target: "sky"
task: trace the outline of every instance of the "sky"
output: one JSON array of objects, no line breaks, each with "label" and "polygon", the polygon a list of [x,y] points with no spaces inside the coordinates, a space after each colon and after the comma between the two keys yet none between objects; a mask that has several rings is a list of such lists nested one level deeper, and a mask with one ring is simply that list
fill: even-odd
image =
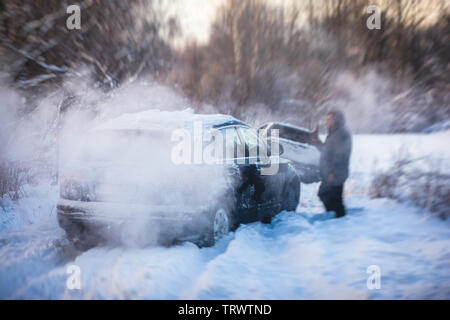
[{"label": "sky", "polygon": [[192,39],[196,39],[200,42],[205,42],[208,40],[210,25],[213,19],[216,9],[226,0],[178,0],[174,5],[175,9],[179,16],[180,22],[183,32],[182,40],[184,41]]},{"label": "sky", "polygon": [[[205,42],[208,40],[211,24],[215,16],[216,10],[227,0],[177,0],[172,2],[174,13],[176,13],[179,18],[180,25],[183,31],[183,34],[179,41],[180,46],[187,41],[194,39],[200,42]],[[267,2],[274,4],[279,4],[291,2],[293,0],[270,0]]]}]

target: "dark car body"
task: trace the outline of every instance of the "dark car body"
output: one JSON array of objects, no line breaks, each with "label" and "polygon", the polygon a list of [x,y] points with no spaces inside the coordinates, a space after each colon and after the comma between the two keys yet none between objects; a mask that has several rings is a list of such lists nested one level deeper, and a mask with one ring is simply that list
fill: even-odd
[{"label": "dark car body", "polygon": [[[281,210],[295,210],[298,204],[300,195],[300,181],[289,160],[274,155],[263,158],[258,155],[254,158],[249,151],[257,141],[258,146],[264,143],[248,125],[231,117],[219,115],[207,115],[179,114],[174,111],[174,116],[166,123],[160,119],[155,119],[147,114],[147,122],[138,124],[130,116],[117,122],[101,127],[96,132],[113,131],[121,136],[131,137],[129,141],[141,140],[168,141],[157,134],[162,131],[169,131],[179,126],[186,128],[196,121],[202,121],[202,129],[225,135],[234,136],[233,148],[233,156],[207,165],[200,163],[179,164],[174,165],[163,151],[149,152],[148,168],[141,171],[135,170],[136,165],[128,163],[120,168],[120,179],[107,179],[108,175],[114,177],[117,164],[110,168],[97,162],[82,162],[81,171],[88,170],[82,179],[75,175],[61,173],[61,187],[60,198],[57,207],[59,225],[66,231],[69,240],[83,247],[89,247],[101,240],[113,241],[131,237],[150,238],[161,243],[172,243],[178,240],[190,240],[202,245],[211,245],[225,233],[236,228],[242,223],[249,223],[259,221],[267,222]],[[269,167],[277,167],[276,171],[271,174],[261,173]],[[104,144],[96,143],[94,153]],[[153,165],[149,164],[155,156],[159,160]],[[139,156],[142,148],[135,150]],[[225,142],[225,149],[230,146]],[[123,190],[129,191],[125,196]]]}]

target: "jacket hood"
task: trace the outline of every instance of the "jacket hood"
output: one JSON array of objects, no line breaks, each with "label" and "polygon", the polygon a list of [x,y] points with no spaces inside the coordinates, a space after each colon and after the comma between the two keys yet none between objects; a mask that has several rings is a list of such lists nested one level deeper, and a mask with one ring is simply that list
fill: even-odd
[{"label": "jacket hood", "polygon": [[346,121],[345,122],[345,117],[342,111],[338,110],[333,110],[328,113],[329,114],[333,115],[333,123],[334,121],[332,128],[329,129],[329,133],[335,132],[337,130],[343,127],[345,127]]}]

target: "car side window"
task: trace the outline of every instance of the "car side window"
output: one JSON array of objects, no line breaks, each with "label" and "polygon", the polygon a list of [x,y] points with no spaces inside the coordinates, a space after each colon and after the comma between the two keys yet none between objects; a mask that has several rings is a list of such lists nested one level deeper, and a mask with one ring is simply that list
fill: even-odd
[{"label": "car side window", "polygon": [[239,130],[246,145],[248,149],[248,156],[252,157],[253,156],[257,156],[265,163],[267,159],[267,147],[264,141],[260,138],[255,130],[248,128],[241,127],[237,130]]},{"label": "car side window", "polygon": [[220,131],[223,140],[224,150],[224,158],[228,159],[245,158],[245,147],[242,143],[238,134],[235,127],[228,127],[221,130]]},{"label": "car side window", "polygon": [[245,128],[239,128],[239,129],[242,134],[242,136],[246,145],[247,145],[249,149],[257,147],[259,143],[259,140],[257,134],[252,130]]}]

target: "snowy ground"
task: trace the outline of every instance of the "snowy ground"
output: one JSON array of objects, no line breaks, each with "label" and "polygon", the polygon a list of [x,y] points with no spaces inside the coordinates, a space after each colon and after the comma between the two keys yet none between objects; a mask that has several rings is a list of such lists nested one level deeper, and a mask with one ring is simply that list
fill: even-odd
[{"label": "snowy ground", "polygon": [[[171,247],[128,248],[120,247],[99,247],[81,254],[71,250],[65,243],[63,231],[56,225],[55,211],[57,189],[45,186],[29,192],[29,196],[18,203],[7,203],[2,214],[0,233],[0,299],[95,299],[339,299],[344,298],[367,299],[405,299],[424,298],[450,299],[450,222],[427,217],[420,210],[385,199],[369,200],[363,190],[372,173],[392,162],[391,155],[404,145],[411,147],[414,154],[434,156],[449,160],[448,132],[429,136],[356,136],[352,163],[352,177],[347,187],[346,202],[350,210],[347,217],[337,220],[323,220],[322,207],[316,196],[318,184],[302,186],[301,202],[296,212],[281,212],[269,226],[258,223],[242,226],[213,247],[200,249],[189,242]],[[68,290],[66,286],[68,266],[75,264],[81,268],[81,290]],[[366,284],[368,276],[367,267],[377,264],[381,271],[381,289],[369,290]],[[448,164],[443,164],[442,170],[448,171]]]}]

